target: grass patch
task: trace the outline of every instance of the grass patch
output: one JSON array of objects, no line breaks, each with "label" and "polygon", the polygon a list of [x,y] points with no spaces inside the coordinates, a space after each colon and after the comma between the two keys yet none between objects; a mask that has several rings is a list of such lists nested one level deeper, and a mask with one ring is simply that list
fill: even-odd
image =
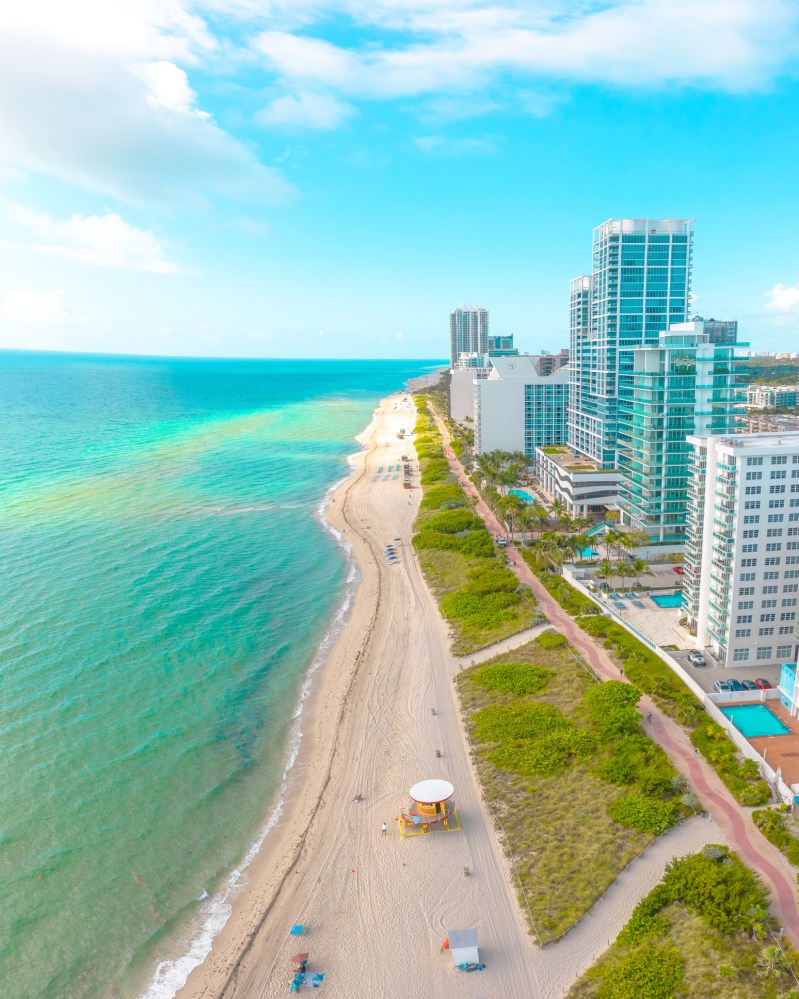
[{"label": "grass patch", "polygon": [[413,541],[423,572],[452,630],[452,649],[455,654],[462,655],[491,644],[528,627],[542,619],[531,592],[520,584],[515,575],[506,569],[491,536],[480,519],[468,509],[468,500],[461,486],[453,478],[443,452],[441,436],[422,399],[417,398],[416,448],[420,461],[423,496],[416,522]]},{"label": "grass patch", "polygon": [[[634,706],[638,693],[630,686],[613,680],[600,684],[565,642],[553,643],[549,632],[518,649],[458,674],[457,682],[483,790],[499,817],[524,888],[522,908],[529,902],[534,928],[544,941],[554,939],[586,913],[619,873],[660,831],[683,814],[678,777],[661,749],[646,737]],[[628,761],[628,769],[613,766],[619,757]]]},{"label": "grass patch", "polygon": [[766,891],[750,870],[727,848],[710,846],[700,853],[671,862],[661,883],[638,905],[618,939],[568,993],[568,999],[779,999],[797,999],[796,955],[786,944],[776,945],[774,920],[768,915]]},{"label": "grass patch", "polygon": [[799,838],[795,835],[796,825],[794,820],[790,819],[787,811],[769,808],[752,812],[752,819],[768,841],[779,848],[785,855],[791,864],[799,867]]}]

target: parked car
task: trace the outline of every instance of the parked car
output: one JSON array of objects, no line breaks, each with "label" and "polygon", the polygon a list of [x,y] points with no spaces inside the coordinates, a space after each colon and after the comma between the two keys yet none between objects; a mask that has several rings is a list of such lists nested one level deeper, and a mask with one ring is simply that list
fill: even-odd
[{"label": "parked car", "polygon": [[747,680],[740,681],[746,691],[755,691],[759,689],[757,685],[754,681]]},{"label": "parked car", "polygon": [[696,666],[706,666],[706,661],[704,657],[700,652],[694,650],[688,653],[688,658],[691,663]]},{"label": "parked car", "polygon": [[720,693],[730,692],[729,682],[725,680],[717,680],[714,684],[715,690]]},{"label": "parked car", "polygon": [[763,690],[772,689],[772,684],[765,679],[761,678],[756,678],[754,682],[759,689]]},{"label": "parked car", "polygon": [[739,681],[735,679],[731,679],[727,681],[729,690],[736,692],[740,692],[746,689],[743,684]]}]

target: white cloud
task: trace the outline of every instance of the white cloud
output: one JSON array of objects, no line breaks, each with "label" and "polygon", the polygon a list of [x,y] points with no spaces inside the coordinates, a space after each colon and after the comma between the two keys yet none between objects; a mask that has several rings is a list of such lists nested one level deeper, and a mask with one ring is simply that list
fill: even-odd
[{"label": "white cloud", "polygon": [[256,114],[256,121],[260,124],[291,130],[301,129],[328,130],[336,128],[355,113],[354,108],[333,95],[317,92],[301,91],[294,95],[285,95],[275,99],[264,109]]},{"label": "white cloud", "polygon": [[50,326],[69,326],[80,325],[84,320],[77,317],[66,307],[63,290],[46,291],[16,290],[9,293],[0,304],[0,316],[10,324],[19,325]]},{"label": "white cloud", "polygon": [[[380,33],[357,48],[343,48],[317,38],[281,30],[265,30],[254,36],[254,48],[283,79],[335,88],[344,93],[373,99],[458,91],[474,91],[502,75],[512,79],[576,81],[630,86],[691,85],[736,91],[765,86],[796,56],[799,8],[788,0],[618,0],[601,5],[509,0],[499,5],[486,0],[346,0],[328,3],[296,1],[298,23],[329,17],[333,8]],[[399,41],[390,48],[385,42],[386,30],[397,32]],[[532,113],[540,113],[543,101],[532,101]]]},{"label": "white cloud", "polygon": [[225,56],[216,55],[217,44],[202,19],[189,10],[186,0],[74,0],[70,5],[48,0],[28,0],[21,5],[4,4],[0,16],[0,164],[44,174],[132,203],[192,203],[211,194],[277,204],[290,199],[296,193],[275,169],[263,165],[252,150],[223,129],[199,108],[185,69]]},{"label": "white cloud", "polygon": [[405,336],[403,332],[399,331],[395,333],[394,339],[399,342],[403,342],[405,340]]},{"label": "white cloud", "polygon": [[452,138],[439,135],[419,136],[415,142],[423,151],[441,156],[449,156],[453,157],[476,154],[494,154],[497,150],[497,138],[492,136]]},{"label": "white cloud", "polygon": [[38,252],[92,265],[162,274],[186,273],[181,267],[168,259],[164,249],[151,231],[131,226],[115,213],[109,213],[103,216],[75,216],[63,221],[57,221],[45,213],[22,205],[11,205],[8,211],[9,219],[47,241],[35,243],[33,248]]},{"label": "white cloud", "polygon": [[792,286],[787,286],[781,283],[777,283],[773,288],[765,293],[769,300],[766,305],[767,309],[782,313],[799,312],[799,282]]}]

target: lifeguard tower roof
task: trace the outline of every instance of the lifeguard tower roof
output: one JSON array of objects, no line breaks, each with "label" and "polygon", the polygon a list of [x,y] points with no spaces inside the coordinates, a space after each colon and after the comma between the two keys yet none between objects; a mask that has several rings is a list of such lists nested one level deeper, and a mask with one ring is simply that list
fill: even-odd
[{"label": "lifeguard tower roof", "polygon": [[432,804],[447,801],[454,793],[454,786],[447,781],[440,779],[427,779],[419,782],[412,786],[409,793],[410,798],[414,801],[421,804]]}]

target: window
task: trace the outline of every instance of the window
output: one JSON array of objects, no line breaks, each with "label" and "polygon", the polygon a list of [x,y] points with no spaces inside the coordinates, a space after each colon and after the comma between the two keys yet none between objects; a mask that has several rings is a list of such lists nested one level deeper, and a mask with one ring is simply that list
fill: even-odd
[{"label": "window", "polygon": [[[795,570],[785,570],[785,579],[793,578],[797,578],[799,575],[799,571]],[[786,562],[788,561],[786,558]]]},{"label": "window", "polygon": [[746,638],[751,636],[751,628],[743,628],[741,629],[736,629],[735,634],[735,638]]},{"label": "window", "polygon": [[763,457],[748,457],[746,461],[747,466],[763,466]]},{"label": "window", "polygon": [[743,538],[753,539],[759,537],[759,530],[744,530],[743,533]]},{"label": "window", "polygon": [[799,535],[799,528],[788,528],[787,533],[788,537]]},{"label": "window", "polygon": [[766,548],[766,552],[777,552],[781,551],[781,542],[770,542],[772,543],[767,543]]},{"label": "window", "polygon": [[757,566],[757,559],[746,558],[741,560],[741,566],[745,568],[753,568]]},{"label": "window", "polygon": [[768,622],[772,622],[776,620],[776,616],[775,613],[766,613],[760,615],[760,623]]},{"label": "window", "polygon": [[763,594],[774,594],[778,592],[778,585],[769,585],[768,586],[764,586],[762,590]]},{"label": "window", "polygon": [[783,593],[792,593],[799,592],[799,584],[786,584],[783,588]]},{"label": "window", "polygon": [[785,485],[771,485],[769,489],[770,494],[779,494],[785,492]]},{"label": "window", "polygon": [[741,624],[752,623],[752,614],[745,614],[743,615],[738,615],[736,618],[736,624]]},{"label": "window", "polygon": [[765,646],[757,649],[757,654],[756,656],[757,660],[767,660],[772,658],[772,646]]},{"label": "window", "polygon": [[784,625],[779,627],[779,635],[789,635],[793,633],[794,629],[793,625]]},{"label": "window", "polygon": [[[782,537],[782,528],[769,528],[767,531],[767,537],[772,538],[778,537]],[[782,515],[777,515],[781,517],[782,519]]]},{"label": "window", "polygon": [[781,499],[779,500],[770,500],[768,505],[770,509],[779,509],[784,507],[785,500]]},{"label": "window", "polygon": [[743,519],[744,524],[758,524],[760,519],[758,515],[745,515]]},{"label": "window", "polygon": [[[755,588],[751,586],[745,587],[740,587],[738,592],[740,596],[754,595]],[[776,592],[776,587],[774,587],[774,592]]]},{"label": "window", "polygon": [[796,612],[792,611],[786,612],[781,613],[780,618],[781,621],[794,621],[796,617]]},{"label": "window", "polygon": [[794,522],[799,521],[799,513],[790,513],[788,516],[788,521],[790,522]]},{"label": "window", "polygon": [[748,500],[750,501],[745,501],[744,506],[745,510],[760,510],[760,501]]},{"label": "window", "polygon": [[[754,606],[754,602],[751,600],[744,600],[738,602],[738,610],[743,610],[752,609]],[[773,605],[776,606],[776,600]]]},{"label": "window", "polygon": [[785,470],[772,470],[770,474],[770,479],[774,480],[783,479],[787,478],[787,474]]},{"label": "window", "polygon": [[776,599],[770,598],[772,599],[766,599],[762,601],[762,608],[767,609],[776,607],[777,603]]},{"label": "window", "polygon": [[797,598],[793,597],[784,598],[781,603],[782,607],[797,607]]},{"label": "window", "polygon": [[787,465],[787,455],[780,455],[778,456],[772,456],[771,463],[773,465]]},{"label": "window", "polygon": [[782,523],[784,518],[784,514],[768,514],[768,523]]},{"label": "window", "polygon": [[789,541],[786,546],[787,550],[795,550],[799,549],[799,542],[795,541]]},{"label": "window", "polygon": [[733,653],[733,661],[747,661],[749,658],[749,649],[736,649]]},{"label": "window", "polygon": [[765,560],[765,565],[770,566],[780,565],[780,557],[767,557]]},{"label": "window", "polygon": [[[790,507],[795,507],[799,506],[799,499],[792,499],[788,502]],[[792,486],[792,492],[794,491]]]},{"label": "window", "polygon": [[756,553],[758,550],[758,544],[746,544],[742,546],[742,552],[747,553]]},{"label": "window", "polygon": [[786,565],[799,564],[799,557],[795,556],[786,556]]},{"label": "window", "polygon": [[755,581],[756,573],[746,572],[748,573],[742,573],[740,577],[740,582],[746,582]]},{"label": "window", "polygon": [[745,477],[747,481],[760,480],[762,479],[763,475],[762,471],[748,471]]},{"label": "window", "polygon": [[764,573],[764,580],[773,580],[779,578],[779,572],[773,571],[768,571]]},{"label": "window", "polygon": [[774,626],[767,626],[759,629],[758,634],[759,637],[764,637],[772,636],[774,632]]},{"label": "window", "polygon": [[761,486],[745,486],[745,495],[761,495]]},{"label": "window", "polygon": [[792,655],[792,645],[783,645],[781,646],[777,646],[776,657],[782,659],[786,659]]}]

